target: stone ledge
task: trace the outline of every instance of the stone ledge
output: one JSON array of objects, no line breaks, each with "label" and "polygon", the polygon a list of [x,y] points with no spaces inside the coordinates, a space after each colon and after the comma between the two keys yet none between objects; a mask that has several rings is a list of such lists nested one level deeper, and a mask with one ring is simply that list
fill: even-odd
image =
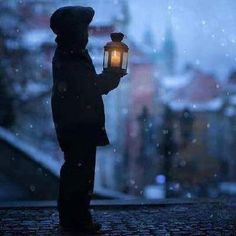
[{"label": "stone ledge", "polygon": [[[93,217],[96,221],[102,224],[102,229],[99,235],[106,236],[135,236],[187,236],[191,235],[232,236],[236,235],[236,199],[190,199],[177,201],[173,199],[167,201],[137,201],[133,203],[117,201],[93,201],[93,207],[92,211]],[[76,234],[71,234],[61,231],[59,224],[58,213],[55,207],[55,200],[48,202],[24,202],[13,204],[2,204],[3,208],[0,208],[0,235],[6,236],[11,235],[20,235],[24,236],[33,235],[67,236],[72,235],[85,235],[80,233]]]},{"label": "stone ledge", "polygon": [[[183,204],[186,205],[190,204],[215,203],[223,203],[228,202],[228,199],[221,198],[215,199],[202,198],[194,199],[178,199],[172,198],[174,199],[152,200],[135,199],[133,200],[92,200],[91,205],[92,208],[121,208],[124,206],[132,208],[136,207],[145,206],[152,207],[174,205],[179,205]],[[9,208],[55,208],[57,205],[56,199],[51,201],[24,201],[0,202],[0,209]]]}]

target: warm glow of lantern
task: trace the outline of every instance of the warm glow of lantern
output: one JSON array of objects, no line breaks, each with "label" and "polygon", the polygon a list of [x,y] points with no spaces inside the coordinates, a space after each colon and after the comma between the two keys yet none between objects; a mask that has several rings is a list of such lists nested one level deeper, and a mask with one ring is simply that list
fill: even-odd
[{"label": "warm glow of lantern", "polygon": [[121,55],[122,54],[118,51],[114,50],[113,52],[112,50],[111,57],[111,66],[114,67],[120,67]]},{"label": "warm glow of lantern", "polygon": [[124,34],[120,33],[111,33],[111,37],[112,41],[107,43],[104,47],[103,69],[104,72],[116,71],[119,72],[127,73],[128,57],[128,50],[129,50],[128,46],[124,43],[122,41],[124,37]]}]

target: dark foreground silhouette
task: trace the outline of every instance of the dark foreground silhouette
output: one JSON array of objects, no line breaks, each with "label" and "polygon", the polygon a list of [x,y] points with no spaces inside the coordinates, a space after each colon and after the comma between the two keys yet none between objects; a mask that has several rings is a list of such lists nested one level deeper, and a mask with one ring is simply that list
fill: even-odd
[{"label": "dark foreground silhouette", "polygon": [[65,161],[60,172],[60,181],[58,201],[58,207],[60,224],[63,228],[90,232],[99,230],[100,225],[93,222],[89,207],[94,185],[94,175],[95,167],[96,147],[110,144],[105,129],[105,119],[102,95],[107,93],[118,86],[120,79],[125,74],[114,72],[108,72],[97,75],[93,64],[86,47],[88,40],[88,26],[94,15],[94,9],[87,7],[64,7],[55,11],[51,17],[50,25],[53,32],[57,35],[56,40],[57,46],[53,60],[53,87],[51,100],[53,119],[59,144],[64,154]]}]

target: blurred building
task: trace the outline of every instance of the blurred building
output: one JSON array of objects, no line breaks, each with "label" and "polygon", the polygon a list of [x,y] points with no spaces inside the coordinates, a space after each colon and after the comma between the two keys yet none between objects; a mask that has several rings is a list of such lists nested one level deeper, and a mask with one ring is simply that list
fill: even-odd
[{"label": "blurred building", "polygon": [[[234,87],[232,80],[225,84],[221,83],[213,76],[192,68],[185,73],[179,76],[163,77],[161,83],[161,99],[164,104],[168,104],[175,113],[175,138],[178,144],[178,150],[172,164],[172,169],[175,181],[187,186],[191,184],[202,186],[196,194],[203,195],[208,193],[204,193],[203,186],[207,186],[227,179],[231,181],[235,181],[235,176],[233,170],[235,167],[234,149],[235,141],[235,135],[234,131],[235,121],[234,116],[235,108],[233,91]],[[180,115],[186,108],[193,114],[194,120],[193,128],[191,138],[187,144],[183,146],[183,141],[181,136]],[[231,95],[227,96],[229,90]]]},{"label": "blurred building", "polygon": [[[164,109],[168,105],[173,112],[174,127],[173,134],[178,147],[173,156],[173,161],[171,165],[174,181],[189,189],[191,185],[206,186],[222,181],[235,182],[236,178],[235,170],[236,166],[235,152],[236,142],[236,72],[232,73],[227,81],[220,82],[212,75],[190,66],[185,72],[181,73],[176,72],[177,52],[172,27],[168,26],[159,50],[156,49],[155,41],[151,31],[148,27],[142,44],[138,44],[136,39],[129,36],[129,29],[130,15],[127,1],[104,1],[70,0],[71,4],[92,5],[95,9],[96,13],[89,32],[90,36],[88,47],[98,74],[102,71],[103,53],[103,47],[110,39],[110,32],[121,31],[126,35],[125,40],[130,49],[128,75],[122,79],[119,87],[104,97],[106,117],[106,125],[111,145],[104,148],[98,148],[96,178],[96,188],[103,188],[114,189],[138,195],[142,195],[148,185],[155,184],[156,175],[161,174],[163,160],[157,150],[161,140]],[[64,5],[65,1],[25,0],[23,1],[0,1],[0,53],[1,59],[0,74],[0,84],[4,83],[1,95],[0,108],[8,106],[12,117],[15,117],[11,130],[33,146],[40,148],[56,159],[58,163],[62,163],[62,154],[57,145],[51,114],[50,97],[52,80],[51,73],[51,62],[54,50],[56,45],[54,41],[55,36],[49,28],[49,22],[50,16],[55,9]],[[186,109],[191,112],[194,119],[192,130],[187,140],[183,140],[183,123],[181,127],[181,118]],[[204,188],[196,190],[195,194],[204,195]],[[0,123],[4,114],[0,112]]]},{"label": "blurred building", "polygon": [[171,25],[167,26],[164,39],[160,48],[157,52],[155,56],[155,60],[158,66],[157,71],[158,69],[157,73],[161,76],[171,76],[175,75],[176,71],[177,54],[176,49],[176,45],[175,43]]},{"label": "blurred building", "polygon": [[223,116],[224,114],[223,125],[222,130],[224,131],[222,134],[224,138],[225,141],[222,147],[222,157],[224,166],[223,167],[224,176],[224,180],[230,182],[235,182],[236,180],[236,175],[235,171],[236,165],[236,160],[235,156],[236,148],[236,75],[235,71],[232,71],[229,76],[228,80],[225,83],[223,88],[224,108],[225,109],[222,109]]}]

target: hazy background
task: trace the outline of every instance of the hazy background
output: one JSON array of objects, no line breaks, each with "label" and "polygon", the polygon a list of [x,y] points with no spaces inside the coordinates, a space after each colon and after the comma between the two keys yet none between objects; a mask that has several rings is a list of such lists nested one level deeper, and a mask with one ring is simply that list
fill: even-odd
[{"label": "hazy background", "polygon": [[59,7],[70,5],[92,6],[95,10],[95,15],[89,30],[90,34],[88,48],[98,74],[102,71],[104,45],[110,40],[110,33],[116,31],[124,32],[126,36],[125,41],[129,47],[128,75],[122,79],[118,88],[103,97],[105,106],[107,131],[111,145],[102,148],[98,148],[95,189],[96,196],[117,198],[138,197],[157,199],[168,197],[180,197],[178,198],[236,196],[236,76],[236,2],[232,0],[180,0],[176,1],[156,0],[31,0],[0,0],[0,186],[0,200],[55,199],[57,195],[57,189],[60,167],[64,160],[56,139],[50,104],[52,80],[51,64],[56,45],[54,41],[55,37],[49,26],[50,15]]}]

